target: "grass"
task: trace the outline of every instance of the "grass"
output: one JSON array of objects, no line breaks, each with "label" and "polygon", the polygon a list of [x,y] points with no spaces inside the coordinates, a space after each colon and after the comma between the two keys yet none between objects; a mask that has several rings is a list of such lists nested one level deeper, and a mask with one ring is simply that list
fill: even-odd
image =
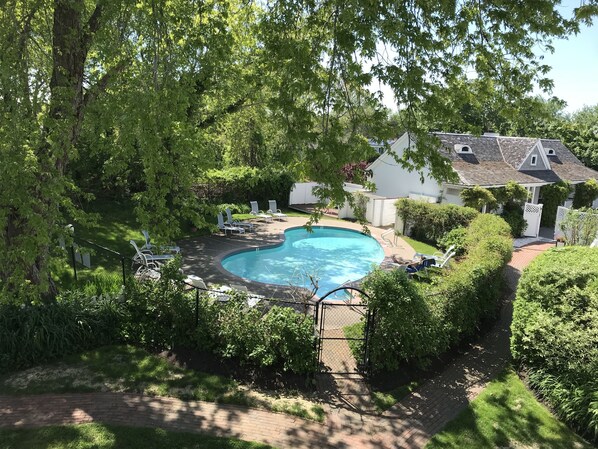
[{"label": "grass", "polygon": [[416,389],[419,385],[419,382],[413,381],[408,384],[397,387],[387,392],[375,391],[372,392],[372,397],[377,411],[381,413],[387,410]]},{"label": "grass", "polygon": [[42,365],[23,371],[0,377],[0,394],[31,394],[106,391],[131,392],[155,396],[171,396],[186,400],[199,400],[234,404],[259,408],[286,413],[321,422],[324,418],[324,411],[318,404],[293,397],[273,397],[263,393],[248,390],[233,380],[223,376],[203,373],[178,367],[163,358],[152,355],[142,349],[129,346],[107,346],[98,349],[67,357],[57,363]]},{"label": "grass", "polygon": [[167,431],[157,428],[140,428],[95,424],[54,426],[32,429],[0,429],[0,449],[37,449],[41,448],[64,449],[158,449],[166,448],[175,449],[274,449],[264,444],[243,441],[236,439],[197,434],[174,432]]},{"label": "grass", "polygon": [[532,394],[510,368],[504,372],[487,387],[456,419],[449,423],[443,431],[435,436],[426,447],[426,449],[455,448],[489,449],[499,447],[514,448],[589,449],[593,446],[585,442],[551,414]]},{"label": "grass", "polygon": [[417,253],[428,254],[432,254],[440,250],[433,246],[428,244],[403,235],[398,236],[411,246]]},{"label": "grass", "polygon": [[354,339],[363,339],[364,335],[364,322],[361,321],[356,323],[343,327],[343,331],[348,344],[355,360],[360,360],[362,357],[363,340],[351,340]]}]

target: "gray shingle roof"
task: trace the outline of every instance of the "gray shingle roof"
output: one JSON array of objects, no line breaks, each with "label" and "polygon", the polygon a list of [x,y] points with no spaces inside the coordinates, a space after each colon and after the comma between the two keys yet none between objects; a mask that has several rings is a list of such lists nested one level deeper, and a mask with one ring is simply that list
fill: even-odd
[{"label": "gray shingle roof", "polygon": [[[462,134],[432,133],[441,140],[442,154],[449,158],[463,185],[473,185],[490,186],[503,185],[512,180],[524,184],[552,183],[561,180],[576,182],[594,178],[598,179],[598,172],[584,166],[575,155],[558,140],[521,137],[485,136],[475,136]],[[517,169],[521,164],[539,140],[545,148],[554,148],[556,156],[547,156],[551,166],[551,170],[529,170],[521,171]],[[458,154],[454,149],[455,144],[466,145],[471,147],[473,154]]]}]

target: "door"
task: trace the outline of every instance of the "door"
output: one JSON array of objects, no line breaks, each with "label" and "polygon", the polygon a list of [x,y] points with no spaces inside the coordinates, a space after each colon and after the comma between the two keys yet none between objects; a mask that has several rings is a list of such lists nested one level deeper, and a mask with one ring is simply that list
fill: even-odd
[{"label": "door", "polygon": [[542,210],[543,205],[539,204],[525,203],[524,208],[524,218],[527,223],[526,229],[524,230],[523,235],[527,237],[537,237],[539,233],[540,224],[541,220]]}]

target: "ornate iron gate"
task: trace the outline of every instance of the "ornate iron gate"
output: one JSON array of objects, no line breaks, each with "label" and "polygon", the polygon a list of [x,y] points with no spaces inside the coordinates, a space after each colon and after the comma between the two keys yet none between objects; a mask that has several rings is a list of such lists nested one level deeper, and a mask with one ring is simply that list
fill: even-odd
[{"label": "ornate iron gate", "polygon": [[352,374],[356,373],[367,374],[369,370],[368,343],[373,326],[373,314],[364,303],[351,303],[340,300],[324,302],[324,299],[334,292],[345,289],[358,291],[361,295],[366,295],[361,290],[349,287],[342,287],[331,292],[320,299],[315,308],[315,320],[316,324],[318,363],[319,371],[331,374]]}]

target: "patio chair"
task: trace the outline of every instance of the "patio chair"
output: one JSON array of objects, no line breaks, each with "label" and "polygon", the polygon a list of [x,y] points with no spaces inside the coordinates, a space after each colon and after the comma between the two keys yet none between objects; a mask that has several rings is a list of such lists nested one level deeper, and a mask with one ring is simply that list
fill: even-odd
[{"label": "patio chair", "polygon": [[423,258],[418,262],[413,262],[405,266],[405,270],[408,275],[412,275],[428,268],[433,267],[436,259],[430,258]]},{"label": "patio chair", "polygon": [[282,221],[287,219],[289,217],[285,214],[281,212],[281,210],[277,208],[276,200],[269,200],[269,209],[267,213],[272,215],[273,217]]},{"label": "patio chair", "polygon": [[134,240],[130,240],[130,244],[135,248],[136,253],[133,257],[133,265],[136,263],[143,265],[148,266],[150,262],[155,263],[162,263],[175,257],[171,254],[164,254],[154,255],[151,250],[146,249],[142,250],[139,248]]},{"label": "patio chair", "polygon": [[444,268],[455,254],[456,254],[456,251],[451,251],[443,258],[433,259],[435,263],[431,266],[438,268]]},{"label": "patio chair", "polygon": [[260,210],[257,201],[250,201],[251,209],[251,214],[266,221],[267,222],[272,222],[272,215],[269,215]]},{"label": "patio chair", "polygon": [[446,259],[449,254],[449,253],[453,252],[454,254],[455,250],[455,245],[450,245],[444,253],[438,251],[432,254],[427,254],[416,252],[413,257],[413,259],[418,258],[432,258],[438,260],[442,260]]},{"label": "patio chair", "polygon": [[145,239],[144,245],[140,248],[142,251],[146,249],[152,251],[156,250],[163,253],[169,253],[180,254],[180,247],[176,246],[163,246],[161,245],[157,246],[152,244],[149,234],[147,230],[141,230],[142,233]]},{"label": "patio chair", "polygon": [[240,234],[241,234],[245,233],[245,229],[241,227],[230,225],[224,222],[224,219],[222,213],[218,213],[218,226],[221,231],[224,231],[225,234],[230,231],[231,233],[236,232]]},{"label": "patio chair", "polygon": [[226,208],[225,210],[227,215],[227,221],[224,223],[226,224],[234,226],[242,227],[249,230],[249,231],[253,231],[254,230],[254,226],[252,222],[233,220],[232,215],[230,208]]}]

